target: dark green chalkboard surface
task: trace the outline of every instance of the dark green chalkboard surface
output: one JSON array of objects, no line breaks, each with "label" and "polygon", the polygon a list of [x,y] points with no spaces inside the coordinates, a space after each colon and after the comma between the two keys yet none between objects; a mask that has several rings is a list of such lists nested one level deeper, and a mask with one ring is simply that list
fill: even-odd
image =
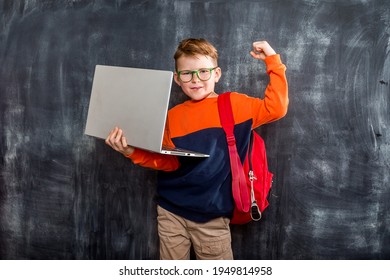
[{"label": "dark green chalkboard surface", "polygon": [[[232,227],[234,255],[238,259],[390,259],[390,6],[388,0],[297,0],[222,1],[172,0],[157,1],[137,0],[97,1],[67,0],[42,1],[0,0],[0,259],[158,259],[155,192],[157,173],[134,165],[99,140],[84,135],[84,131],[95,64],[102,64],[166,70],[174,70],[173,54],[179,41],[188,37],[205,37],[218,48],[223,76],[217,86],[217,92],[237,91],[261,98],[268,81],[263,64],[252,59],[249,53],[253,41],[266,39],[281,56],[288,69],[290,101],[289,111],[286,118],[258,129],[266,142],[270,169],[275,175],[269,206],[261,222]],[[172,91],[171,106],[186,100],[176,85]]]}]

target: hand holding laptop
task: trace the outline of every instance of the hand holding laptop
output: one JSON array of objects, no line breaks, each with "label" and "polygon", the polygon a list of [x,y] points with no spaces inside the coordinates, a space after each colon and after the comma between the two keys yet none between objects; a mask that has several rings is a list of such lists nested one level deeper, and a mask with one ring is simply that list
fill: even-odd
[{"label": "hand holding laptop", "polygon": [[121,153],[126,156],[130,156],[134,151],[134,147],[130,146],[127,145],[127,142],[122,130],[120,128],[116,127],[110,132],[110,133],[107,138],[106,137],[105,143],[115,150]]},{"label": "hand holding laptop", "polygon": [[[171,90],[173,75],[172,71],[146,69],[101,65],[96,65],[95,70],[87,119],[85,134],[107,140],[105,142],[115,150],[125,155],[129,155],[134,151],[134,147],[145,150],[162,154],[201,157],[210,157],[206,154],[180,149],[176,147],[163,147],[163,140]],[[107,138],[108,131],[115,127],[109,134]],[[127,148],[127,144],[132,145]],[[126,138],[123,136],[126,132]]]}]

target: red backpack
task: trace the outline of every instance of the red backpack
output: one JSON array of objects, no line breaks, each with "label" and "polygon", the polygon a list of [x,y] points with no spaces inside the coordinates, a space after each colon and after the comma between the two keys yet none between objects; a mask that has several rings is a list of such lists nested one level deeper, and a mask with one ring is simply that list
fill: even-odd
[{"label": "red backpack", "polygon": [[269,191],[271,187],[273,174],[269,172],[264,141],[256,132],[252,131],[248,149],[244,164],[242,164],[237,151],[234,133],[234,121],[230,98],[230,92],[218,95],[218,107],[221,124],[225,132],[228,144],[232,177],[232,190],[235,206],[232,218],[230,224],[242,224],[250,222],[252,220],[257,221],[261,219],[262,213],[269,204],[267,198]]}]

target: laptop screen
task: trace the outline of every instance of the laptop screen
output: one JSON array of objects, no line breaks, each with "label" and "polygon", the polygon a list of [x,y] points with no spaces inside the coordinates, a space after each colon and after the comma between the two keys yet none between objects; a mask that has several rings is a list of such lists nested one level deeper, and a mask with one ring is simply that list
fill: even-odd
[{"label": "laptop screen", "polygon": [[96,65],[91,94],[87,120],[85,134],[103,139],[107,137],[112,129],[116,126],[122,129],[129,145],[143,149],[159,152],[161,148],[168,108],[171,88],[172,84],[173,72],[168,71],[111,66]]}]

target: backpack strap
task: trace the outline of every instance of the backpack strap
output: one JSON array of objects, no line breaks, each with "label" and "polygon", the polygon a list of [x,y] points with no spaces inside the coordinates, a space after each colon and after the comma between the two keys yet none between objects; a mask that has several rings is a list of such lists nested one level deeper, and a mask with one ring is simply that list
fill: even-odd
[{"label": "backpack strap", "polygon": [[230,97],[230,92],[218,95],[218,108],[220,119],[221,125],[225,132],[228,145],[232,177],[232,191],[235,204],[238,210],[242,212],[248,212],[250,207],[250,200],[248,192],[246,177],[244,173],[242,164],[237,150],[235,137],[234,134],[234,120]]}]

